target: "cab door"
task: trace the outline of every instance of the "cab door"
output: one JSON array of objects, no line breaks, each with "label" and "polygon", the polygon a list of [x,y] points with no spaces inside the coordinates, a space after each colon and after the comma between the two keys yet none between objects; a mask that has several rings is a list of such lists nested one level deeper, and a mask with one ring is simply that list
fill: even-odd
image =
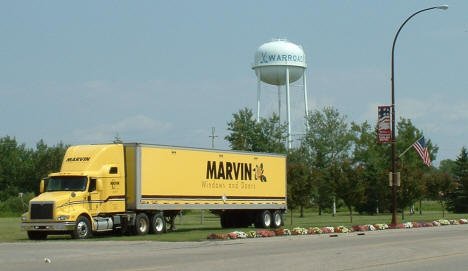
[{"label": "cab door", "polygon": [[96,186],[97,180],[96,178],[90,178],[90,182],[88,190],[88,209],[93,217],[99,213],[99,211],[100,207],[102,203],[100,192],[98,191]]}]

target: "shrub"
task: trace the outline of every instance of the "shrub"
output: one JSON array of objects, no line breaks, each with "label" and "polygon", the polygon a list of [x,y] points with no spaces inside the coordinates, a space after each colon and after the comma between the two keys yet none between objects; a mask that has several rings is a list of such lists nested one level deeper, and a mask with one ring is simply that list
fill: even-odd
[{"label": "shrub", "polygon": [[17,214],[21,214],[27,211],[29,202],[33,197],[35,197],[34,193],[31,192],[23,194],[23,198],[18,197],[11,197],[7,198],[4,202],[0,202],[0,213]]}]

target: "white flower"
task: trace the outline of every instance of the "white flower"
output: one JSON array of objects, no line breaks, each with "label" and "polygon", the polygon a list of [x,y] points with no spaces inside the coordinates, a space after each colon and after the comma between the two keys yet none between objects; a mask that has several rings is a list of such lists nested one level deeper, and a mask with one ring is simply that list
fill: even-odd
[{"label": "white flower", "polygon": [[239,231],[235,231],[231,233],[235,234],[238,238],[247,238],[247,234],[245,232]]},{"label": "white flower", "polygon": [[408,222],[404,223],[405,228],[413,228],[413,226],[412,222]]}]

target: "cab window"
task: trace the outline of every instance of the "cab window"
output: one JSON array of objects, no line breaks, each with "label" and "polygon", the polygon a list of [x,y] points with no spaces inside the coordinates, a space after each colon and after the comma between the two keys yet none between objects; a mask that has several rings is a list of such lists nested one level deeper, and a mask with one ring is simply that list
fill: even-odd
[{"label": "cab window", "polygon": [[90,182],[88,190],[90,192],[92,192],[96,190],[96,179],[90,179]]}]

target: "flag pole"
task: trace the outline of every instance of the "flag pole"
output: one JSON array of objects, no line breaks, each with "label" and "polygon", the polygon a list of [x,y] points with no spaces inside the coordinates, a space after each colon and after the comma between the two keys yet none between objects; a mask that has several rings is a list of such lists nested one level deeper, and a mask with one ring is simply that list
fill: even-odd
[{"label": "flag pole", "polygon": [[412,144],[403,152],[399,155],[399,159],[400,158],[412,147],[413,147],[414,144],[424,137],[425,136],[422,136],[418,139]]}]

